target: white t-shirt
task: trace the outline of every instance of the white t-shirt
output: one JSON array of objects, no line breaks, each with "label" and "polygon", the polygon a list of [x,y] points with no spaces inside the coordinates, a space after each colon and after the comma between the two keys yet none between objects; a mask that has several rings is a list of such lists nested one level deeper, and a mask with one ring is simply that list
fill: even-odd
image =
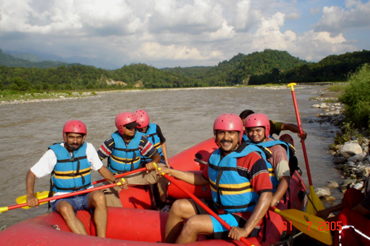
[{"label": "white t-shirt", "polygon": [[[57,162],[57,158],[53,150],[49,149],[31,169],[31,170],[35,175],[38,178],[40,178],[48,175],[53,171],[55,166]],[[91,143],[87,143],[86,153],[87,159],[91,164],[91,169],[98,171],[103,165],[94,147]],[[64,146],[64,142],[59,145]]]}]

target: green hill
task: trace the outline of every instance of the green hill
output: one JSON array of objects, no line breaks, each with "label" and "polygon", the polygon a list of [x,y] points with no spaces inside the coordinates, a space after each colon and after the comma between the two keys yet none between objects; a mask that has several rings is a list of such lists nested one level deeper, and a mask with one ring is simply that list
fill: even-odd
[{"label": "green hill", "polygon": [[202,81],[204,83],[211,86],[242,84],[247,82],[250,76],[255,75],[269,74],[274,73],[274,74],[282,72],[303,64],[308,64],[308,62],[292,56],[287,52],[267,49],[262,52],[256,52],[246,55],[239,53],[228,61],[222,61],[217,66],[211,67],[168,68],[165,70],[178,74]]},{"label": "green hill", "polygon": [[272,83],[337,81],[343,81],[360,66],[365,63],[370,63],[370,51],[365,50],[356,52],[329,56],[317,63],[309,63],[296,57],[291,56],[287,51],[266,50],[245,55],[240,53],[228,60],[219,62],[217,66],[198,66],[181,68],[181,67],[159,69],[143,64],[131,64],[115,70],[109,70],[78,64],[64,64],[60,62],[32,62],[5,54],[0,49],[0,91],[6,91],[10,93],[32,91],[94,89],[157,88],[171,88],[217,86],[230,86],[239,84],[250,85]]},{"label": "green hill", "polygon": [[[62,62],[56,61],[39,61],[37,62],[31,61],[27,59],[17,58],[11,55],[3,53],[3,52],[0,48],[0,65],[6,66],[9,67],[16,67],[37,68],[45,68],[58,67],[63,65],[67,64]],[[33,59],[35,59],[34,56]]]},{"label": "green hill", "polygon": [[349,75],[355,72],[361,66],[366,63],[370,63],[370,51],[362,50],[363,51],[349,52],[339,55],[331,55],[326,57],[317,63],[311,63],[306,65],[300,66],[295,67],[290,70],[285,72],[281,77],[283,81],[307,82],[339,81],[346,81]]}]

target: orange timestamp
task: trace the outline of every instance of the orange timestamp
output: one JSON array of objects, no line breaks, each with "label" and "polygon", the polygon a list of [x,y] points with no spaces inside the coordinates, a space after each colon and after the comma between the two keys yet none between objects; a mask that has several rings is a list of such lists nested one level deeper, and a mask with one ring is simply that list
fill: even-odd
[{"label": "orange timestamp", "polygon": [[[318,226],[318,230],[321,231],[338,231],[342,230],[342,221],[330,221],[332,222],[326,221],[320,221]],[[293,225],[291,221],[283,221],[283,231],[287,231],[288,230],[292,231],[293,229]],[[309,232],[311,230],[312,222],[310,221],[306,221],[308,228]]]}]

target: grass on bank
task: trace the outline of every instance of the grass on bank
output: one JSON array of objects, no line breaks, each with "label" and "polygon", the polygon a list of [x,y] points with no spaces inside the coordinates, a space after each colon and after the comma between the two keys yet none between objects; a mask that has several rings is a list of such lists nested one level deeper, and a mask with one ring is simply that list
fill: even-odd
[{"label": "grass on bank", "polygon": [[369,137],[370,121],[370,64],[364,64],[361,68],[351,75],[349,76],[348,81],[345,85],[338,86],[334,85],[331,90],[341,91],[339,98],[339,101],[343,103],[345,107],[344,113],[345,119],[342,123],[341,130],[335,138],[335,144],[342,144],[347,141],[357,139],[360,143],[364,137]]}]

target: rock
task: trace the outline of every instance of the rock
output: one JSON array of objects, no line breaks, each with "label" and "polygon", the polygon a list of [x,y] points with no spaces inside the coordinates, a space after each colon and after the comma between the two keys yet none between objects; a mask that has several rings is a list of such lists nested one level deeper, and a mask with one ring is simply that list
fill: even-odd
[{"label": "rock", "polygon": [[342,191],[347,189],[349,186],[357,182],[357,179],[354,179],[348,178],[344,180],[340,187],[340,188]]},{"label": "rock", "polygon": [[363,183],[361,182],[357,183],[352,187],[358,190],[361,190],[363,187]]},{"label": "rock", "polygon": [[345,157],[349,157],[358,154],[362,154],[363,151],[360,145],[355,141],[351,141],[353,142],[346,142],[342,147],[340,150],[340,154],[344,156]]},{"label": "rock", "polygon": [[339,151],[343,146],[343,144],[339,144],[335,146],[335,149]]},{"label": "rock", "polygon": [[334,189],[339,187],[339,184],[335,181],[327,181],[328,185],[329,188]]},{"label": "rock", "polygon": [[353,156],[349,157],[348,156],[348,161],[353,161],[353,162],[365,160],[363,159],[366,157],[366,153],[359,153],[361,154],[357,154]]},{"label": "rock", "polygon": [[337,199],[333,196],[324,196],[323,199],[325,202],[332,202],[336,200]]},{"label": "rock", "polygon": [[336,164],[342,164],[346,162],[347,160],[347,158],[343,156],[337,156],[339,157],[335,157],[333,161],[335,165]]},{"label": "rock", "polygon": [[355,167],[356,165],[356,163],[352,161],[348,161],[346,162],[347,166],[351,167]]},{"label": "rock", "polygon": [[323,187],[325,188],[319,188],[315,189],[315,192],[318,197],[330,196],[331,194],[330,189],[327,187]]}]

